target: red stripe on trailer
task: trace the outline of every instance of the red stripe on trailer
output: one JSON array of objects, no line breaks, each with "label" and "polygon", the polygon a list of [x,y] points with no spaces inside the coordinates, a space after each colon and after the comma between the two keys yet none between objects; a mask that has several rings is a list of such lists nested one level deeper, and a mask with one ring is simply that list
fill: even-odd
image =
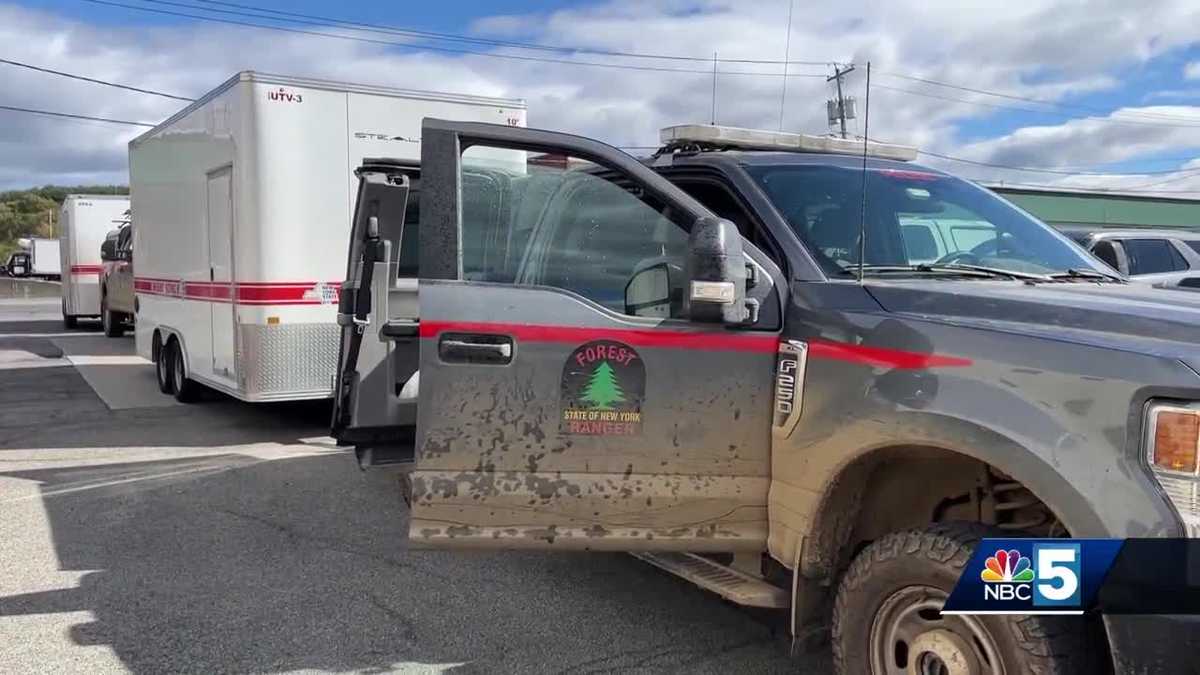
[{"label": "red stripe on trailer", "polygon": [[241,305],[321,305],[336,304],[340,282],[202,282],[140,277],[135,279],[135,291],[143,294],[209,302],[234,303]]},{"label": "red stripe on trailer", "polygon": [[71,274],[77,274],[81,275],[92,274],[101,274],[103,270],[103,265],[72,265],[69,270]]}]

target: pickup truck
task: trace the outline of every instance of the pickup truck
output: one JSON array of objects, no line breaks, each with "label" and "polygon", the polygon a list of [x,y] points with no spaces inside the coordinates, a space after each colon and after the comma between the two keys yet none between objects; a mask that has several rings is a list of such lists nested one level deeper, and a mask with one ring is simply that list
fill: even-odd
[{"label": "pickup truck", "polygon": [[[839,673],[1183,672],[1194,667],[1200,616],[941,614],[941,607],[982,537],[1200,538],[1200,297],[1131,284],[1060,234],[978,185],[912,162],[912,148],[700,125],[665,129],[662,149],[643,162],[598,141],[553,132],[426,119],[420,169],[382,160],[363,165],[339,320],[343,333],[332,432],[366,467],[396,470],[410,511],[409,544],[434,548],[626,551],[742,605],[787,610],[794,638],[828,634]],[[948,249],[931,259],[924,221],[945,225]]]},{"label": "pickup truck", "polygon": [[133,322],[136,310],[136,297],[134,283],[132,224],[126,223],[107,235],[101,246],[100,307],[102,326],[107,337],[121,337],[127,326]]}]

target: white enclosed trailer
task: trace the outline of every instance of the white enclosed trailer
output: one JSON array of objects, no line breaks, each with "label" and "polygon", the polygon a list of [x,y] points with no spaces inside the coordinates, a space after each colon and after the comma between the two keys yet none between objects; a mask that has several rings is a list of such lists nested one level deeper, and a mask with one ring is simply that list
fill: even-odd
[{"label": "white enclosed trailer", "polygon": [[38,277],[49,278],[59,278],[61,274],[61,265],[59,240],[46,238],[31,238],[29,244],[31,274]]},{"label": "white enclosed trailer", "polygon": [[117,228],[126,220],[131,201],[126,196],[73,194],[66,197],[61,208],[59,226],[59,256],[62,279],[62,309],[65,325],[73,327],[78,317],[100,317],[100,292],[99,283],[102,270],[100,247],[108,232]]},{"label": "white enclosed trailer", "polygon": [[383,157],[419,161],[422,118],[435,117],[525,126],[524,101],[374,87],[243,72],[129,144],[137,304],[135,331],[138,354],[162,364],[159,383],[166,391],[179,388],[163,381],[179,353],[179,383],[198,382],[246,401],[315,399],[331,396],[338,355],[337,292],[344,273],[357,184],[354,172],[364,158]]}]

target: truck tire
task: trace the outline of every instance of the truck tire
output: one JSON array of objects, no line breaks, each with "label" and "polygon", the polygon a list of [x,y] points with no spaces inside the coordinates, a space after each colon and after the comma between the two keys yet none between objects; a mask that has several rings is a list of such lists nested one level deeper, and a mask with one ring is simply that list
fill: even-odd
[{"label": "truck tire", "polygon": [[184,403],[196,402],[200,397],[200,385],[187,377],[185,359],[178,341],[173,338],[168,344],[168,351],[170,355],[170,367],[173,393],[177,401]]},{"label": "truck tire", "polygon": [[101,316],[104,333],[107,337],[122,337],[124,334],[124,327],[121,315],[108,309],[107,302],[103,301],[101,308]]},{"label": "truck tire", "polygon": [[854,560],[838,587],[832,619],[832,636],[835,670],[844,675],[937,672],[1008,675],[1030,673],[1049,675],[1103,672],[1108,647],[1101,636],[1090,645],[1088,620],[1078,616],[1036,616],[1000,615],[942,616],[940,610],[980,540],[986,536],[1020,536],[976,523],[946,523],[920,529],[889,533],[867,546]]},{"label": "truck tire", "polygon": [[[171,352],[166,345],[160,345],[157,349],[157,357],[155,364],[156,378],[159,389],[163,394],[174,395],[172,375]],[[159,342],[159,338],[156,335],[155,342]]]}]

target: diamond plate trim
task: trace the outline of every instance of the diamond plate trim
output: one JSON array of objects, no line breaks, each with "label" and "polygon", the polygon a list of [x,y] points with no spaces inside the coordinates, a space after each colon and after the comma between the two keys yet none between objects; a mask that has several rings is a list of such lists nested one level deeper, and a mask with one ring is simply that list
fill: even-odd
[{"label": "diamond plate trim", "polygon": [[322,392],[332,395],[340,338],[340,328],[334,323],[268,325],[243,324],[238,327],[237,369],[241,389],[251,396]]}]

